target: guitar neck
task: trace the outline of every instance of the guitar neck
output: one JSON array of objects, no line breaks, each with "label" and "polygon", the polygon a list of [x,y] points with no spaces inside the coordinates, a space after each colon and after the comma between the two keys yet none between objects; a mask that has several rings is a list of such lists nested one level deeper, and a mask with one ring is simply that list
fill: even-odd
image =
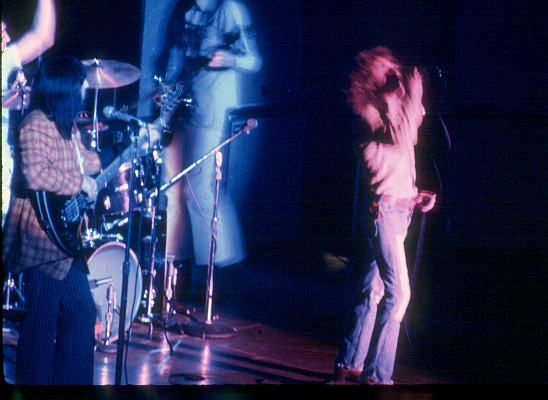
[{"label": "guitar neck", "polygon": [[[112,162],[95,178],[98,188],[102,188],[106,186],[106,184],[116,177],[118,175],[118,171],[121,165],[133,159],[133,154],[134,146],[130,145]],[[138,139],[137,147],[139,148],[146,138],[146,135],[140,135]]]},{"label": "guitar neck", "polygon": [[[133,157],[133,145],[130,145],[95,178],[98,188],[102,188],[106,186],[107,183],[117,176],[119,167],[126,162],[131,161]],[[149,125],[151,129],[163,128],[167,128],[170,119],[172,114],[173,107],[175,107],[179,105],[178,99],[181,95],[184,89],[184,86],[178,84],[175,91],[164,101],[166,101],[165,108],[169,109],[169,112],[162,111],[160,115],[153,123]],[[147,138],[147,134],[141,134],[138,139],[137,147],[140,148]]]}]

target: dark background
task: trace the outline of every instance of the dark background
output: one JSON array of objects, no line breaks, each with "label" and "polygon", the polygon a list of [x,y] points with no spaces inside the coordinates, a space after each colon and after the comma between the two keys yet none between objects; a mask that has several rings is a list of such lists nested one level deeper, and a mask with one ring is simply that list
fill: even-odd
[{"label": "dark background", "polygon": [[[514,375],[522,381],[547,382],[546,306],[548,215],[547,129],[548,101],[547,53],[548,13],[542,1],[413,1],[398,0],[285,2],[248,2],[258,29],[259,46],[268,64],[261,73],[252,101],[262,107],[249,109],[249,116],[259,119],[266,154],[253,166],[259,173],[248,177],[245,185],[233,180],[232,189],[239,200],[249,245],[295,239],[314,255],[323,251],[351,255],[360,241],[355,218],[356,163],[351,142],[352,115],[344,103],[344,91],[356,52],[377,45],[389,46],[409,65],[420,65],[431,71],[436,64],[443,72],[443,80],[434,79],[428,97],[430,115],[437,119],[435,103],[451,138],[451,151],[439,153],[437,159],[443,187],[437,207],[428,215],[423,262],[418,284],[423,294],[415,299],[424,310],[419,329],[425,338],[425,350],[459,380],[495,383],[512,381]],[[98,57],[126,62],[140,67],[143,58],[142,29],[147,18],[141,1],[59,1],[59,20],[56,45],[45,57],[67,52],[83,59]],[[28,27],[35,7],[32,0],[6,1],[2,6],[14,38]],[[129,104],[137,100],[138,83],[118,89],[119,104]],[[412,262],[418,222],[414,220],[410,233],[409,248]],[[271,227],[285,224],[291,229],[263,231],[265,219]],[[242,144],[230,153],[250,151]],[[445,135],[440,129],[433,134],[443,141]],[[238,175],[234,161],[229,178]],[[504,364],[501,374],[489,373]]]}]

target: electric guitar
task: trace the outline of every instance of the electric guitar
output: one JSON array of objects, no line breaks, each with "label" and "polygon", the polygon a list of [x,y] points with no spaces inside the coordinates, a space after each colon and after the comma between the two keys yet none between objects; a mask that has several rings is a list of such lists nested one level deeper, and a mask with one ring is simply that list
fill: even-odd
[{"label": "electric guitar", "polygon": [[[36,191],[37,209],[38,215],[49,238],[58,248],[66,254],[72,257],[77,257],[83,255],[85,248],[80,233],[81,223],[85,213],[89,205],[83,193],[73,196],[62,196],[46,191]],[[102,188],[110,181],[117,176],[119,167],[124,163],[132,160],[133,156],[133,146],[128,146],[116,159],[95,178],[98,189]],[[140,136],[139,141],[144,140]]]},{"label": "electric guitar", "polygon": [[[69,256],[76,257],[83,255],[85,249],[80,233],[82,221],[88,207],[85,196],[81,193],[76,196],[60,196],[50,192],[42,191],[36,191],[36,198],[38,215],[49,238],[58,248]],[[192,99],[187,97],[197,73],[207,67],[207,58],[189,82],[178,82],[175,87],[169,88],[164,87],[161,97],[160,110],[160,115],[149,128],[158,127],[167,136],[171,119],[181,105],[185,105],[184,110],[193,106]],[[119,167],[124,163],[133,160],[133,146],[128,146],[114,161],[95,178],[98,189],[102,188],[117,175]],[[229,49],[240,37],[240,33],[230,34],[225,35],[225,43],[218,49]],[[140,135],[137,144],[138,148],[142,148],[148,140],[147,135]]]},{"label": "electric guitar", "polygon": [[[164,130],[169,132],[171,128],[169,124],[176,111],[183,111],[178,117],[184,117],[184,113],[194,106],[193,100],[189,95],[190,91],[195,80],[199,73],[209,68],[208,65],[210,61],[209,57],[202,56],[195,59],[191,59],[190,63],[193,67],[185,73],[183,78],[172,85],[164,83],[162,77],[155,77],[155,79],[162,88],[162,93],[160,96],[160,116],[157,121]],[[224,40],[223,44],[216,47],[217,50],[230,50],[233,44],[241,38],[240,32],[228,32],[224,34]],[[219,67],[214,70],[221,70],[228,69],[228,67]],[[180,107],[182,103],[185,107]]]},{"label": "electric guitar", "polygon": [[[40,220],[45,231],[52,242],[64,253],[72,257],[78,257],[83,255],[86,249],[82,241],[80,231],[83,218],[89,206],[83,193],[73,196],[62,196],[46,191],[36,191],[36,209]],[[178,86],[175,90],[165,92],[162,98],[161,114],[158,118],[149,128],[154,130],[155,126],[163,127],[168,126],[170,119],[181,102],[180,97],[183,91],[183,86]],[[120,165],[133,160],[133,148],[131,144],[110,164],[95,178],[99,190],[117,176]],[[137,148],[140,149],[148,143],[148,136],[144,134],[137,139]]]}]

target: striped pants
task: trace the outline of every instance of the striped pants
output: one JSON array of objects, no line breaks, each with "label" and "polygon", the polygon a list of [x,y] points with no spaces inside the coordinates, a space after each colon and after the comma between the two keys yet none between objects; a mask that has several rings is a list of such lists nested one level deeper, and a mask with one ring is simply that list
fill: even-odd
[{"label": "striped pants", "polygon": [[26,314],[21,324],[17,349],[16,372],[16,384],[29,385],[93,385],[94,355],[95,340],[94,335],[94,327],[96,319],[96,310],[84,266],[80,260],[75,260],[65,278],[60,281],[54,280],[36,268],[32,268],[24,272],[23,277],[26,302]]}]

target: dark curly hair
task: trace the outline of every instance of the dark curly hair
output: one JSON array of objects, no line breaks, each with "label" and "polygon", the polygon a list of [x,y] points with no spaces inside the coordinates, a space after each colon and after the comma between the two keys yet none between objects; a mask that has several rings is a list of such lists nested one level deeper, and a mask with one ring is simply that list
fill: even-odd
[{"label": "dark curly hair", "polygon": [[77,115],[82,109],[83,104],[81,90],[86,77],[86,70],[81,61],[71,56],[62,56],[44,61],[39,67],[33,82],[32,91],[31,105],[28,112],[38,109],[42,110],[56,125],[62,137],[66,139],[70,139],[74,121]]},{"label": "dark curly hair", "polygon": [[364,110],[370,105],[378,107],[378,103],[377,92],[379,88],[378,84],[372,76],[372,66],[375,61],[380,58],[384,58],[392,62],[401,68],[400,64],[390,49],[382,46],[378,46],[368,50],[361,51],[356,57],[356,65],[349,78],[350,86],[346,92],[347,96],[347,102],[356,114],[362,115]]}]

